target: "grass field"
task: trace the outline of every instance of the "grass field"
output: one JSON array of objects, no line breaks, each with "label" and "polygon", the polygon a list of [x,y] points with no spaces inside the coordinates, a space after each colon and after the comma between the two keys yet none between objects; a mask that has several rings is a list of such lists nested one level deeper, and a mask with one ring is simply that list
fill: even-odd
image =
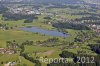
[{"label": "grass field", "polygon": [[[35,65],[31,62],[22,57],[17,54],[9,55],[5,54],[5,55],[0,56],[0,62],[3,62],[2,66],[4,66],[4,64],[7,64],[9,62],[16,61],[17,63],[17,65],[15,66],[19,66],[19,64],[23,66],[24,65],[30,66],[34,66]],[[1,66],[1,65],[0,64],[0,66]]]},{"label": "grass field", "polygon": [[51,37],[49,36],[44,36],[40,34],[31,33],[17,30],[8,30],[6,31],[0,30],[0,47],[5,47],[6,43],[6,41],[10,41],[15,40],[19,43],[21,43],[27,40],[31,40],[34,41],[34,42],[39,40],[42,41],[47,39]]},{"label": "grass field", "polygon": [[[25,51],[23,52],[28,53],[34,57],[38,56],[43,57],[47,56],[48,57],[54,58],[55,57],[59,57],[59,55],[61,52],[58,47],[47,47],[35,46],[25,46]],[[35,53],[36,53],[36,54],[35,55]]]}]

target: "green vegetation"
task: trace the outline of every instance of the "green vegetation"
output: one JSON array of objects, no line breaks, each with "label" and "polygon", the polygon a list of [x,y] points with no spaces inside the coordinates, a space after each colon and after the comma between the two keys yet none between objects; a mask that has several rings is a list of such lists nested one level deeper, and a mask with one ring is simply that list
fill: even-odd
[{"label": "green vegetation", "polygon": [[[98,15],[100,10],[98,10],[95,12],[90,12],[89,9],[85,9],[77,6],[67,6],[67,8],[53,8],[55,7],[45,8],[47,9],[46,13],[44,10],[43,13],[44,14],[35,15],[31,15],[13,14],[8,12],[0,14],[0,48],[4,48],[6,52],[8,50],[12,50],[16,53],[12,54],[2,53],[3,52],[1,49],[0,54],[0,66],[3,66],[9,62],[16,62],[16,66],[63,66],[68,64],[57,63],[59,64],[54,64],[51,62],[50,64],[46,63],[42,63],[38,60],[40,57],[47,58],[59,58],[63,57],[64,58],[68,58],[72,64],[71,65],[70,62],[68,66],[70,66],[74,64],[77,66],[81,66],[81,62],[80,65],[74,62],[78,61],[77,60],[77,56],[83,57],[82,56],[88,57],[87,56],[91,57],[92,56],[96,58],[95,62],[98,64],[100,63],[96,61],[99,61],[100,59],[100,44],[99,46],[100,40],[100,36],[96,34],[99,34],[95,32],[94,32],[91,27],[88,26],[91,24],[99,24],[98,20],[100,19],[100,15]],[[33,27],[37,27],[42,29],[51,30],[55,30],[60,32],[64,34],[69,34],[69,36],[67,37],[59,37],[49,36],[44,34],[31,32],[20,30],[22,29],[19,29],[24,27],[29,28]],[[45,6],[43,4],[43,6],[41,8]],[[0,11],[1,13],[1,9]],[[76,8],[78,9],[75,9]],[[61,64],[63,65],[60,65]]]}]

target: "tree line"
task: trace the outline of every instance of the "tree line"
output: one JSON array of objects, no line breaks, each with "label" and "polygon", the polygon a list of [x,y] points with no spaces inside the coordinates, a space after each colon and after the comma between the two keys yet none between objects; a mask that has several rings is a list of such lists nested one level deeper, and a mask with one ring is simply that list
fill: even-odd
[{"label": "tree line", "polygon": [[5,13],[3,13],[2,18],[3,16],[3,20],[17,20],[26,19],[25,22],[26,23],[28,23],[29,21],[29,23],[33,21],[34,19],[38,19],[39,18],[34,15],[27,15],[19,14],[15,14],[7,12]]},{"label": "tree line", "polygon": [[58,22],[60,23],[53,23],[53,25],[51,26],[58,28],[70,29],[81,30],[90,30],[90,28],[82,24],[78,24],[70,23],[64,23]]}]

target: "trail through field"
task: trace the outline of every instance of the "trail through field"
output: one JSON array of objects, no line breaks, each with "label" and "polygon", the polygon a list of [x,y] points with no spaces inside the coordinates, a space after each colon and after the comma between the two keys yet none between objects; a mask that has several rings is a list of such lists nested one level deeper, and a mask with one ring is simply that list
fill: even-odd
[{"label": "trail through field", "polygon": [[48,50],[50,51],[40,52],[36,54],[48,55],[49,57],[51,55],[56,51],[52,50]]},{"label": "trail through field", "polygon": [[52,50],[50,50],[43,53],[45,55],[50,55],[54,53],[56,51]]}]

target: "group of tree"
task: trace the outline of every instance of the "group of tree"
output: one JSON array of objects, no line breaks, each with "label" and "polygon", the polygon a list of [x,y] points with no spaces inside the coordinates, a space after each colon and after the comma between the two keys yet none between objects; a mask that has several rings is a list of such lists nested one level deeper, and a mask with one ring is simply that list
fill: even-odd
[{"label": "group of tree", "polygon": [[53,25],[51,26],[58,28],[70,29],[81,30],[89,30],[90,28],[82,24],[78,24],[63,22],[65,23],[58,22],[60,23],[53,23]]},{"label": "group of tree", "polygon": [[91,24],[94,25],[92,24],[99,25],[100,25],[100,21],[94,20],[93,21],[91,20],[84,23],[87,24]]},{"label": "group of tree", "polygon": [[6,47],[9,49],[13,49],[14,50],[19,47],[19,44],[14,40],[12,41],[6,41]]},{"label": "group of tree", "polygon": [[64,34],[68,34],[68,31],[62,28],[58,28],[57,30],[62,33]]},{"label": "group of tree", "polygon": [[1,29],[10,30],[8,29],[13,29],[13,27],[10,27],[6,25],[8,24],[4,24],[0,23],[0,25]]},{"label": "group of tree", "polygon": [[38,18],[39,17],[35,17],[33,18],[28,18],[23,22],[26,23],[32,23],[34,19],[37,20]]},{"label": "group of tree", "polygon": [[4,13],[9,9],[7,7],[1,4],[0,5],[0,14]]},{"label": "group of tree", "polygon": [[46,40],[42,41],[38,41],[35,43],[40,44],[41,44],[45,45],[46,43],[46,45],[50,43],[54,43],[59,42],[59,38],[53,37],[54,38],[50,38]]},{"label": "group of tree", "polygon": [[100,43],[100,40],[93,40],[97,43]]},{"label": "group of tree", "polygon": [[28,54],[24,53],[20,56],[22,56],[26,59],[32,62],[33,63],[35,63],[35,66],[41,66],[41,64],[39,60],[35,60],[33,57],[29,57]]},{"label": "group of tree", "polygon": [[[72,62],[64,63],[62,61],[61,62],[55,63],[53,62],[49,64],[47,66],[100,66],[100,55],[92,56],[92,55],[87,55],[87,54],[75,54],[76,53],[68,52],[68,51],[62,51],[62,53],[60,55],[62,58],[72,58],[73,60]],[[80,58],[84,57],[85,59],[80,59],[78,58],[79,56]],[[93,61],[93,63],[90,62],[90,63],[86,63],[90,61]],[[92,59],[92,57],[94,57],[94,59]],[[84,62],[81,62],[84,61]],[[87,58],[87,59],[86,58]],[[91,58],[91,59],[90,58]]]},{"label": "group of tree", "polygon": [[48,16],[44,17],[45,20],[50,21],[52,18]]},{"label": "group of tree", "polygon": [[89,45],[91,49],[91,50],[97,53],[98,54],[100,54],[100,44],[91,44]]},{"label": "group of tree", "polygon": [[9,49],[16,50],[17,52],[17,49],[21,49],[21,53],[24,52],[24,48],[25,50],[24,46],[27,45],[33,45],[33,41],[25,40],[27,41],[22,42],[22,44],[20,44],[15,40],[11,41],[6,41],[6,47]]},{"label": "group of tree", "polygon": [[67,58],[72,58],[76,57],[76,54],[75,54],[71,52],[66,51],[62,51],[62,54],[61,52],[60,57]]},{"label": "group of tree", "polygon": [[33,41],[26,40],[26,41],[21,44],[23,45],[33,45]]},{"label": "group of tree", "polygon": [[88,20],[100,20],[100,17],[96,16],[88,16],[88,17],[76,18],[75,20],[79,21]]},{"label": "group of tree", "polygon": [[100,14],[92,13],[89,12],[92,11],[96,11],[92,9],[88,12],[84,11],[84,12],[72,13],[72,15],[85,15],[96,16],[100,16]]},{"label": "group of tree", "polygon": [[27,21],[29,21],[29,23],[31,22],[35,19],[37,19],[39,18],[34,15],[29,15],[19,14],[15,14],[7,12],[5,14],[4,12],[2,16],[4,20],[17,20],[26,19],[25,22],[26,23],[27,22],[28,23]]},{"label": "group of tree", "polygon": [[78,32],[77,36],[76,36],[74,41],[77,42],[82,42],[83,43],[91,39],[96,36],[94,32],[90,31],[82,31],[80,32],[82,33]]},{"label": "group of tree", "polygon": [[25,47],[23,46],[28,45],[33,45],[33,41],[31,41],[27,40],[20,45],[19,46],[20,50],[21,48],[20,55],[23,55],[24,49],[25,51]]},{"label": "group of tree", "polygon": [[19,46],[21,50],[20,52],[20,56],[21,56],[33,63],[35,63],[35,66],[41,66],[41,64],[39,60],[35,60],[32,56],[31,58],[27,53],[24,53],[25,49],[25,45],[32,45],[33,43],[33,41],[28,41],[28,40],[24,42]]}]

